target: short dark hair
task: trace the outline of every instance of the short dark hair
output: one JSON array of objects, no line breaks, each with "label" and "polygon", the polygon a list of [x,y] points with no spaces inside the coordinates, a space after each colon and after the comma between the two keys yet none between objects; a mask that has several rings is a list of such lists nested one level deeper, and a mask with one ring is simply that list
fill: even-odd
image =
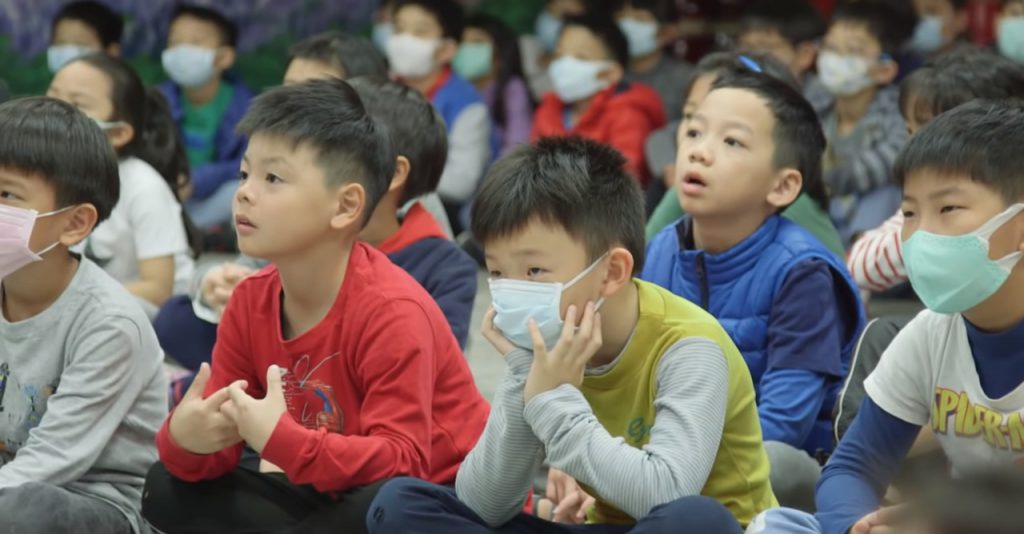
[{"label": "short dark hair", "polygon": [[827,143],[816,112],[801,93],[788,84],[768,74],[748,70],[742,71],[734,70],[724,73],[713,85],[713,89],[738,89],[752,92],[765,102],[775,120],[772,134],[774,145],[773,164],[775,168],[793,167],[802,174],[802,192],[822,191],[822,156]]},{"label": "short dark hair", "polygon": [[757,0],[748,9],[740,21],[740,34],[752,31],[776,31],[794,47],[802,43],[816,41],[824,35],[826,27],[824,19],[820,11],[807,0]]},{"label": "short dark hair", "polygon": [[324,79],[273,88],[253,99],[248,110],[238,126],[238,132],[250,137],[259,134],[281,137],[292,142],[295,147],[305,143],[317,153],[317,163],[323,171],[329,186],[338,186],[355,181],[363,186],[366,192],[365,223],[388,188],[394,173],[395,159],[386,131],[370,117],[355,90],[346,82],[336,79]]},{"label": "short dark hair", "polygon": [[589,13],[581,15],[564,17],[561,31],[573,26],[584,28],[602,42],[614,61],[626,69],[630,66],[630,60],[628,42],[618,25],[611,17],[605,14]]},{"label": "short dark hair", "polygon": [[387,130],[396,155],[406,156],[410,163],[410,171],[400,198],[400,204],[436,190],[445,166],[447,155],[447,130],[444,120],[430,102],[418,92],[405,85],[382,78],[361,77],[349,80],[350,85],[356,90],[370,116]]},{"label": "short dark hair", "polygon": [[[913,26],[917,20],[912,21],[890,0],[859,0],[840,4],[833,13],[832,26],[839,23],[860,24],[865,26],[869,34],[879,42],[882,52],[894,58],[901,50],[913,32]],[[912,18],[914,14],[907,14]]]},{"label": "short dark hair", "polygon": [[289,63],[296,59],[302,59],[315,61],[339,68],[343,71],[345,79],[361,76],[387,76],[388,72],[387,61],[373,43],[364,38],[343,33],[339,31],[328,31],[310,37],[291,46],[289,50]]},{"label": "short dark hair", "polygon": [[392,8],[392,14],[397,14],[401,8],[412,5],[417,6],[431,13],[436,19],[442,29],[443,38],[454,39],[457,43],[461,41],[465,23],[465,17],[462,7],[453,0],[396,0]]},{"label": "short dark hair", "polygon": [[[653,14],[657,21],[663,24],[675,21],[678,17],[678,9],[675,0],[616,0],[612,2],[611,11],[613,12],[621,10],[628,6],[637,9],[647,11]],[[601,8],[599,6],[588,6],[592,10]]]},{"label": "short dark hair", "polygon": [[97,224],[108,218],[119,197],[120,187],[117,158],[106,136],[94,122],[70,104],[48,97],[28,97],[0,104],[0,131],[5,132],[0,138],[0,167],[39,176],[55,188],[57,207],[61,208],[86,203],[93,205],[98,213]]},{"label": "short dark hair", "polygon": [[494,164],[484,181],[472,208],[471,221],[472,234],[484,245],[489,241],[514,234],[534,220],[563,227],[569,235],[583,243],[592,262],[616,245],[624,246],[634,257],[634,275],[642,269],[645,250],[645,223],[643,199],[639,187],[625,168],[626,160],[619,152],[604,144],[578,137],[550,137],[541,139],[534,144],[521,146]]},{"label": "short dark hair", "polygon": [[999,193],[1008,204],[1024,200],[1024,170],[1020,166],[1020,147],[1024,145],[1024,101],[1014,100],[974,100],[939,115],[926,125],[909,140],[895,162],[894,177],[902,188],[909,173],[925,169],[947,175],[965,174],[973,180]]},{"label": "short dark hair", "polygon": [[185,16],[190,16],[215,25],[219,29],[222,45],[234,48],[237,46],[238,36],[238,29],[236,25],[223,14],[211,8],[187,4],[180,4],[175,10],[171,18],[171,24],[180,17]]},{"label": "short dark hair", "polygon": [[58,23],[63,20],[74,20],[82,22],[95,31],[104,48],[121,42],[123,31],[124,21],[122,16],[102,3],[92,0],[83,0],[69,3],[63,6],[54,17],[51,30],[55,30]]},{"label": "short dark hair", "polygon": [[964,47],[944,54],[911,73],[900,85],[900,108],[905,117],[911,116],[922,123],[973,99],[1000,99],[1024,97],[1024,66],[990,51],[974,47]]}]

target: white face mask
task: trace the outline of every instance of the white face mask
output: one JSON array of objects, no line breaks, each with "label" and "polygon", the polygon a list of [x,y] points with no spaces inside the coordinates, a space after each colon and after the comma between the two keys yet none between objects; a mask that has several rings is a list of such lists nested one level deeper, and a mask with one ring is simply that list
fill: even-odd
[{"label": "white face mask", "polygon": [[39,252],[35,252],[30,249],[29,243],[34,225],[37,219],[59,214],[72,208],[72,206],[49,212],[40,214],[36,211],[12,206],[0,205],[0,281],[29,264],[43,260],[42,255],[55,248],[60,242],[55,242]]},{"label": "white face mask", "polygon": [[843,97],[857,94],[871,86],[875,83],[869,72],[874,63],[870,60],[856,55],[843,55],[829,51],[824,51],[819,54],[817,61],[817,67],[819,79],[824,87],[835,96]]},{"label": "white face mask", "polygon": [[402,78],[410,78],[414,79],[424,77],[436,70],[437,64],[435,56],[442,43],[442,39],[425,39],[406,33],[392,34],[387,41],[386,54],[393,73]]},{"label": "white face mask", "polygon": [[[609,253],[605,253],[566,284],[503,279],[489,280],[489,287],[495,312],[494,325],[513,345],[530,350],[533,344],[528,325],[529,318],[534,320],[545,342],[545,346],[550,349],[554,346],[562,332],[564,322],[561,316],[561,294],[591,273]],[[603,302],[603,298],[595,305],[599,309]]]},{"label": "white face mask", "polygon": [[563,56],[550,64],[549,71],[554,90],[563,103],[573,103],[590,97],[609,86],[608,82],[599,78],[599,74],[611,66],[611,61],[591,61],[581,60],[571,56]]},{"label": "white face mask", "polygon": [[634,58],[646,56],[657,50],[657,39],[658,27],[657,23],[640,21],[632,18],[624,18],[618,21],[618,25],[627,39],[630,57]]},{"label": "white face mask", "polygon": [[47,48],[47,58],[48,66],[51,72],[55,73],[66,64],[78,58],[95,51],[93,48],[84,46],[74,45],[54,45]]},{"label": "white face mask", "polygon": [[182,44],[164,50],[162,54],[162,65],[169,77],[178,85],[185,88],[191,88],[200,86],[210,81],[215,73],[214,65],[216,53],[214,49],[186,44]]}]

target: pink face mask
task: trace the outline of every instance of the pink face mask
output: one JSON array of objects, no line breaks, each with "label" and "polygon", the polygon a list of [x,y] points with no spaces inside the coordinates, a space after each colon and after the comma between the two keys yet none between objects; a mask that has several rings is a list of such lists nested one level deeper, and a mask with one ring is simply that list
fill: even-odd
[{"label": "pink face mask", "polygon": [[42,260],[41,256],[56,247],[60,242],[56,242],[37,253],[32,251],[28,245],[34,224],[37,219],[54,215],[69,210],[72,206],[41,214],[33,210],[4,205],[0,205],[0,281],[28,264]]}]

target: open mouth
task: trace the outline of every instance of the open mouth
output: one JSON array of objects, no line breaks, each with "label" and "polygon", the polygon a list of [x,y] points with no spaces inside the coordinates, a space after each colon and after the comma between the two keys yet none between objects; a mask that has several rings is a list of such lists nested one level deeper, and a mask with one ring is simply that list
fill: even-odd
[{"label": "open mouth", "polygon": [[699,187],[706,187],[707,185],[705,181],[699,174],[695,173],[687,173],[683,179],[683,183],[687,185]]},{"label": "open mouth", "polygon": [[245,216],[239,215],[235,217],[236,227],[240,228],[255,229],[256,227],[251,221],[250,219]]}]

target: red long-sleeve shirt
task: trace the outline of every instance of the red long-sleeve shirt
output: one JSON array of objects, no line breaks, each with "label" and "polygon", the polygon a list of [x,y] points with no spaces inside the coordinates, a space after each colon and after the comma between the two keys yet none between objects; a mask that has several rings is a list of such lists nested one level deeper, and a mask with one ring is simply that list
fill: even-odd
[{"label": "red long-sleeve shirt", "polygon": [[[490,409],[474,384],[469,367],[439,308],[417,282],[371,246],[354,244],[340,294],[326,317],[310,331],[286,341],[281,333],[281,281],[277,269],[272,265],[238,285],[220,323],[206,396],[241,378],[249,382],[248,394],[256,398],[265,397],[267,368],[273,363],[289,371],[284,377],[288,413],[281,417],[261,456],[281,468],[294,484],[312,484],[321,492],[340,491],[403,474],[439,483],[453,482],[460,463],[481,435]],[[161,460],[172,475],[188,482],[218,478],[236,468],[242,448],[241,444],[210,455],[196,455],[182,449],[171,439],[166,422],[156,438]]]}]

